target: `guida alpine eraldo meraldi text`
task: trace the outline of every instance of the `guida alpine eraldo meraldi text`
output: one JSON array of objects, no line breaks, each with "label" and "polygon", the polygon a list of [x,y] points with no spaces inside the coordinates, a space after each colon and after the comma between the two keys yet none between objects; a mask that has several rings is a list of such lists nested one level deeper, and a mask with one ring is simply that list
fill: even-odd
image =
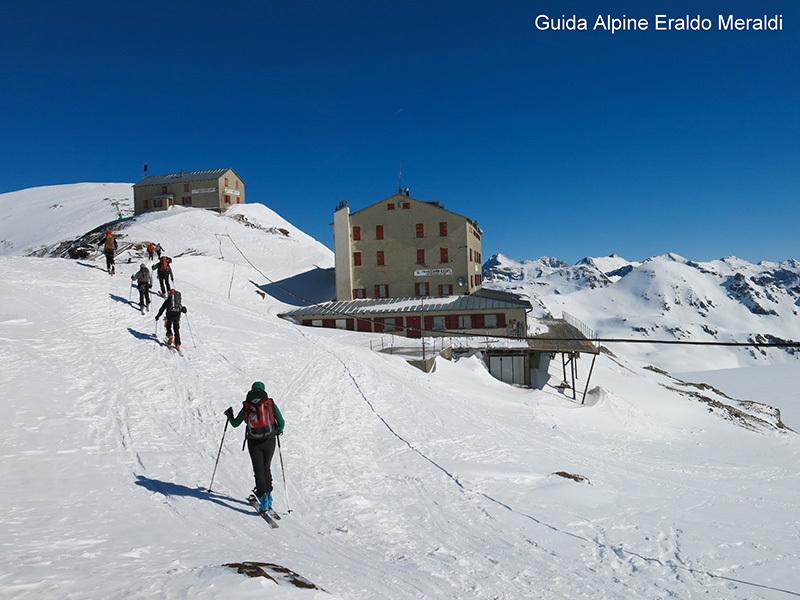
[{"label": "guida alpine eraldo meraldi text", "polygon": [[[733,14],[725,15],[719,14],[716,19],[718,31],[783,31],[783,16],[779,14],[747,18],[737,17]],[[655,31],[710,31],[714,26],[714,21],[707,17],[686,15],[681,17],[673,17],[663,14],[654,15],[653,23]],[[646,18],[634,18],[623,15],[619,18],[608,15],[597,15],[591,31],[603,30],[613,34],[619,31],[644,31],[650,28],[650,20]],[[542,31],[589,31],[589,20],[576,15],[555,17],[541,14],[535,18],[535,27]]]}]

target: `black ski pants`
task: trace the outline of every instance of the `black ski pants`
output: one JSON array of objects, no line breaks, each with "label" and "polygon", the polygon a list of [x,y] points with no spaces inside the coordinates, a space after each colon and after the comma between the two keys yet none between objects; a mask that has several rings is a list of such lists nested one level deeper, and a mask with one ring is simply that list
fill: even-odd
[{"label": "black ski pants", "polygon": [[261,439],[263,440],[248,439],[248,448],[252,463],[255,480],[255,494],[259,498],[266,494],[272,494],[273,488],[271,470],[271,462],[275,453],[276,443],[276,437]]},{"label": "black ski pants", "polygon": [[114,260],[115,256],[114,250],[105,250],[104,252],[106,259],[106,267],[109,272],[113,272],[115,270],[114,266],[115,266]]},{"label": "black ski pants", "polygon": [[160,290],[165,297],[170,288],[170,277],[169,273],[164,273],[158,272],[158,279],[160,286]]},{"label": "black ski pants", "polygon": [[151,303],[149,291],[150,287],[148,284],[144,283],[145,284],[138,284],[137,287],[139,294],[139,304],[140,308],[144,308],[145,306],[149,306]]},{"label": "black ski pants", "polygon": [[166,327],[167,335],[171,337],[174,333],[174,343],[177,347],[181,345],[180,330],[180,319],[181,313],[173,314],[167,313],[166,318]]}]

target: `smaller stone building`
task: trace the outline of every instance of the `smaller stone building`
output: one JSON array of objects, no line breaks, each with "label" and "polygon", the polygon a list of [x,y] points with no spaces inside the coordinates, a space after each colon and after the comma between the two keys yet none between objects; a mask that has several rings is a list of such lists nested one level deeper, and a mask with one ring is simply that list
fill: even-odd
[{"label": "smaller stone building", "polygon": [[165,210],[174,205],[188,206],[215,210],[222,213],[234,204],[245,203],[245,184],[232,168],[189,172],[182,171],[178,173],[146,177],[134,185],[134,214],[140,214],[152,210]]}]

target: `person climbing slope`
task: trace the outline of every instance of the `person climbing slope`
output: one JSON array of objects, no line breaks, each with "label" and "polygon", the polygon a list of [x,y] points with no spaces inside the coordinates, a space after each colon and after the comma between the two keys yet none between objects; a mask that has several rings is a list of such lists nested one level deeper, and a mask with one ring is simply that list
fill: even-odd
[{"label": "person climbing slope", "polygon": [[105,234],[105,238],[103,242],[104,250],[103,249],[106,259],[106,267],[109,274],[114,276],[115,272],[115,266],[114,259],[118,246],[116,239],[110,229],[108,229]]},{"label": "person climbing slope", "polygon": [[142,263],[138,272],[131,276],[131,280],[136,282],[139,293],[139,309],[143,315],[145,311],[145,307],[149,312],[151,303],[150,294],[150,289],[152,286],[152,276],[146,264]]},{"label": "person climbing slope", "polygon": [[246,438],[253,469],[255,482],[254,492],[259,504],[259,511],[265,511],[271,508],[272,502],[273,481],[271,471],[271,463],[276,449],[276,438],[283,433],[285,422],[278,407],[266,392],[264,382],[256,381],[252,385],[238,414],[235,417],[231,406],[224,413],[233,427],[237,427],[244,421],[247,425]]},{"label": "person climbing slope", "polygon": [[187,312],[186,307],[182,305],[182,300],[180,292],[174,289],[170,289],[168,293],[167,297],[155,317],[156,321],[160,320],[162,314],[166,312],[165,326],[167,331],[167,336],[166,344],[171,347],[174,342],[176,350],[180,351],[181,344],[180,329],[180,321],[181,315]]},{"label": "person climbing slope", "polygon": [[157,272],[160,289],[160,295],[165,296],[170,287],[170,282],[174,283],[174,276],[170,264],[173,260],[169,257],[165,256],[161,256],[156,264],[152,266],[152,270]]}]

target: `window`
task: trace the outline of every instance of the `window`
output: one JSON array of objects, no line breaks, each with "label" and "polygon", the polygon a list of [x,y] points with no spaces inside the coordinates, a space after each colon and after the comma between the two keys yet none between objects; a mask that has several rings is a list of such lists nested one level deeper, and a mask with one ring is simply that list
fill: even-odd
[{"label": "window", "polygon": [[144,199],[143,202],[143,209],[148,209],[149,205],[149,201],[148,199]]},{"label": "window", "polygon": [[168,193],[167,186],[163,184],[161,192],[162,194],[166,194]]},{"label": "window", "polygon": [[353,240],[356,241],[360,241],[361,239],[361,235],[360,226],[353,226],[352,232]]},{"label": "window", "polygon": [[357,289],[353,289],[353,299],[362,299],[366,298],[366,290],[363,288],[355,288]]},{"label": "window", "polygon": [[440,222],[439,225],[439,234],[441,237],[445,237],[448,235],[447,230],[447,222]]},{"label": "window", "polygon": [[472,322],[471,315],[459,315],[458,320],[458,327],[461,329],[472,329]]},{"label": "window", "polygon": [[497,314],[488,314],[484,316],[484,328],[497,328]]},{"label": "window", "polygon": [[362,253],[360,252],[354,252],[353,255],[353,265],[356,266],[362,266]]},{"label": "window", "polygon": [[389,297],[389,292],[387,284],[379,284],[375,286],[375,298],[385,298]]},{"label": "window", "polygon": [[402,317],[390,317],[384,319],[384,325],[383,330],[386,332],[391,332],[398,331],[402,329]]},{"label": "window", "polygon": [[416,262],[421,265],[426,263],[425,262],[425,250],[423,249],[418,249],[416,252],[417,257]]},{"label": "window", "polygon": [[409,202],[405,202],[402,204],[402,208],[405,209],[410,209],[411,207],[410,203]]},{"label": "window", "polygon": [[184,192],[189,192],[189,184],[187,183],[185,183],[183,187],[184,187]]},{"label": "window", "polygon": [[452,290],[452,284],[443,284],[438,286],[438,291],[440,296],[443,296],[452,295],[453,291]]},{"label": "window", "polygon": [[379,240],[383,240],[384,238],[384,226],[382,225],[376,225],[376,239]]},{"label": "window", "polygon": [[376,258],[378,267],[379,266],[384,266],[385,264],[385,255],[384,251],[377,251]]},{"label": "window", "polygon": [[415,296],[426,296],[430,295],[430,285],[426,282],[419,282],[415,284]]},{"label": "window", "polygon": [[434,316],[433,321],[432,330],[445,330],[445,316]]},{"label": "window", "polygon": [[224,185],[225,187],[229,187],[229,180],[226,176],[224,179]]},{"label": "window", "polygon": [[448,263],[449,261],[449,253],[448,248],[440,248],[440,262],[443,263]]},{"label": "window", "polygon": [[390,210],[395,210],[395,204],[393,203],[388,203],[387,205],[387,209]]},{"label": "window", "polygon": [[224,198],[224,203],[229,204],[231,204],[231,199],[229,195],[225,195]]},{"label": "window", "polygon": [[182,197],[181,202],[182,205],[187,206],[191,206],[192,204],[192,199],[191,195],[186,197]]},{"label": "window", "polygon": [[159,198],[153,200],[153,208],[159,208],[163,207],[163,199]]},{"label": "window", "polygon": [[240,184],[239,180],[235,180],[235,189],[237,189],[238,190],[240,186],[238,185]]},{"label": "window", "polygon": [[424,236],[424,224],[422,223],[417,223],[416,226],[416,238],[423,238]]}]

